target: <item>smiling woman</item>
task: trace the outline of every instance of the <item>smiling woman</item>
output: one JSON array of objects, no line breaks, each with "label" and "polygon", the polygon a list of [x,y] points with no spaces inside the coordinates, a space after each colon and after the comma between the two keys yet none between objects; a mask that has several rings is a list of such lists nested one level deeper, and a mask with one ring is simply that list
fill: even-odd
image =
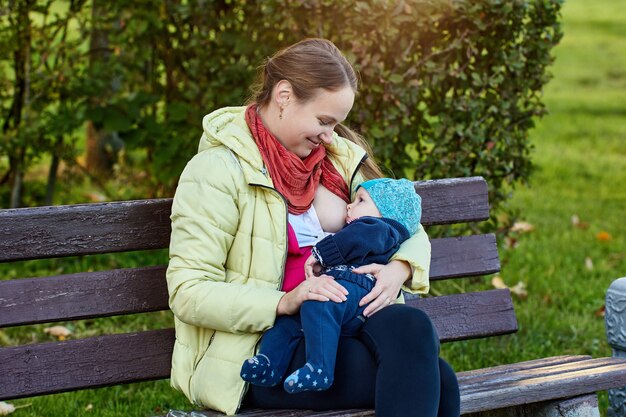
[{"label": "smiling woman", "polygon": [[[333,304],[346,302],[347,289],[329,275],[305,278],[304,264],[315,244],[345,225],[347,203],[362,182],[375,176],[376,167],[359,142],[359,137],[341,124],[351,111],[357,89],[357,77],[352,67],[335,45],[325,39],[307,39],[284,49],[265,62],[256,92],[247,107],[221,108],[204,117],[199,153],[189,162],[181,176],[172,207],[172,231],[167,276],[170,305],[176,320],[176,340],[172,362],[171,383],[194,403],[233,415],[243,405],[266,408],[296,408],[316,410],[374,408],[380,416],[454,416],[459,414],[459,393],[455,373],[438,355],[438,337],[427,315],[419,310],[393,303],[402,289],[415,293],[427,293],[430,262],[430,242],[421,225],[384,264],[371,263],[360,267],[358,274],[372,274],[374,284],[357,301],[363,308],[364,325],[359,333],[339,341],[331,389],[292,395],[281,387],[250,385],[239,376],[244,359],[254,356],[260,337],[279,320],[297,319],[303,304],[309,300]],[[296,328],[291,357],[283,358],[289,366],[283,371],[292,373],[304,363],[304,344]],[[283,374],[271,379],[278,385]]]}]

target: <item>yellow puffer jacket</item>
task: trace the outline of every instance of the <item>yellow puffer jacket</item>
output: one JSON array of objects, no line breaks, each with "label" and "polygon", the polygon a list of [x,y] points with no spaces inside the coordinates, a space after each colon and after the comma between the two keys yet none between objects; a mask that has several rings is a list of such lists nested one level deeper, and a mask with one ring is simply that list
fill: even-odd
[{"label": "yellow puffer jacket", "polygon": [[[285,199],[274,189],[244,118],[245,107],[230,107],[215,111],[203,119],[204,130],[197,155],[190,160],[181,176],[173,202],[170,259],[167,274],[170,307],[175,316],[176,339],[172,360],[171,383],[197,405],[220,411],[230,415],[238,411],[246,386],[238,374],[245,358],[253,355],[259,338],[275,321],[277,304],[284,293],[280,290],[287,250],[287,213]],[[415,275],[406,290],[423,293],[428,291],[428,270],[430,259],[430,243],[422,228],[403,245],[393,258],[411,262]],[[333,164],[349,183],[353,177],[352,190],[362,181],[360,175],[353,176],[365,155],[363,150],[351,142],[335,135],[333,144],[327,147]]]}]

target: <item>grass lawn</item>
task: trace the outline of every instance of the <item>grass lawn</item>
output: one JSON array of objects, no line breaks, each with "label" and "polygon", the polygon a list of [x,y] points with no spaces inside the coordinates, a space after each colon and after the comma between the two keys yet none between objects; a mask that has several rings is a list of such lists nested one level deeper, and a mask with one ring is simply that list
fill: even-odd
[{"label": "grass lawn", "polygon": [[[528,187],[518,187],[508,205],[520,211],[521,219],[534,226],[534,231],[520,235],[516,247],[508,248],[500,242],[502,266],[501,277],[511,287],[520,281],[526,284],[528,297],[514,301],[520,328],[516,335],[502,337],[495,341],[472,341],[443,347],[443,354],[459,370],[561,354],[611,355],[611,351],[606,341],[602,310],[606,290],[613,279],[626,275],[626,225],[623,215],[626,205],[626,163],[626,15],[626,1],[604,0],[593,2],[566,0],[563,10],[564,38],[555,51],[556,61],[551,71],[554,77],[545,91],[545,102],[550,112],[530,134],[534,146],[533,159],[536,170]],[[606,408],[606,395],[601,395],[601,408]],[[571,216],[577,216],[581,223],[575,227]]]},{"label": "grass lawn", "polygon": [[[521,281],[526,285],[528,297],[515,299],[520,331],[515,335],[443,345],[442,354],[458,371],[555,355],[570,354],[611,355],[604,332],[604,321],[601,313],[606,290],[613,279],[626,275],[626,224],[621,217],[626,204],[626,156],[626,7],[626,0],[568,0],[563,9],[565,37],[555,51],[557,59],[551,70],[554,77],[545,92],[545,101],[550,112],[531,133],[536,170],[529,187],[518,187],[508,205],[520,211],[520,218],[534,226],[534,230],[520,235],[515,247],[507,247],[501,241],[502,279],[511,287]],[[149,416],[167,412],[168,408],[191,409],[186,399],[168,387],[168,380],[12,401],[19,408],[13,416]],[[121,332],[167,325],[172,321],[169,311],[131,318],[104,319],[99,321],[70,323],[77,337],[95,334],[102,330]],[[81,258],[24,263],[13,270],[11,266],[2,266],[2,275],[36,276],[46,269],[61,273],[73,263],[88,262]],[[43,326],[0,330],[0,345],[10,345],[27,340],[34,342],[51,340],[41,331]],[[457,284],[435,282],[434,291],[445,292],[446,286],[459,285],[468,291],[490,285],[490,278],[483,278]],[[103,268],[133,266],[143,255],[104,258]],[[601,399],[601,408],[606,409],[606,394]],[[572,222],[572,216],[577,216],[580,222],[577,227]]]}]

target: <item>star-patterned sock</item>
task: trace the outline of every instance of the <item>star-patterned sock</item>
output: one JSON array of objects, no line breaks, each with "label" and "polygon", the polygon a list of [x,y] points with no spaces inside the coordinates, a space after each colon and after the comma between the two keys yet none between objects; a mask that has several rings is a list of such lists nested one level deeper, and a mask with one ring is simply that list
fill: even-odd
[{"label": "star-patterned sock", "polygon": [[265,355],[259,354],[244,361],[240,373],[242,379],[254,385],[271,387],[277,385],[280,381],[282,376],[271,366],[269,358]]},{"label": "star-patterned sock", "polygon": [[284,388],[288,393],[297,393],[307,391],[322,391],[327,389],[333,384],[333,377],[328,375],[322,368],[313,366],[309,363],[306,363],[303,367],[295,371],[285,379]]}]

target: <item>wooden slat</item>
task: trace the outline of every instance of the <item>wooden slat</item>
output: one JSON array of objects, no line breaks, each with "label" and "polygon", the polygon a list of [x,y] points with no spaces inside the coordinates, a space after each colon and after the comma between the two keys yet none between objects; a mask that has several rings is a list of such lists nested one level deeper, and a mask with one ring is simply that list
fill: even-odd
[{"label": "wooden slat", "polygon": [[[246,417],[303,417],[307,416],[326,417],[375,417],[375,410],[362,410],[358,409],[348,410],[317,411],[290,409],[246,409],[244,408],[237,413],[237,416]],[[210,417],[226,417],[225,414],[209,410],[195,410],[194,413],[199,416]]]},{"label": "wooden slat", "polygon": [[58,276],[0,281],[0,327],[107,316],[163,310],[168,309],[168,295],[165,277],[166,266],[148,267],[62,275]]},{"label": "wooden slat", "polygon": [[422,198],[422,225],[447,224],[487,220],[489,216],[488,189],[486,181],[481,177],[469,177],[466,178],[442,179],[416,182],[416,190]]},{"label": "wooden slat", "polygon": [[[82,273],[46,277],[0,281],[0,327],[136,313],[168,309],[168,297],[165,279],[165,266],[151,267]],[[432,239],[432,261],[430,271],[431,280],[488,274],[499,270],[499,264],[495,235],[477,235],[457,238]]]},{"label": "wooden slat", "polygon": [[117,252],[145,249],[156,249],[165,248],[169,245],[170,226],[171,199],[156,199],[121,202],[72,205],[0,210],[0,261],[21,260]]},{"label": "wooden slat", "polygon": [[[135,250],[167,248],[169,242],[170,226],[171,199],[146,200],[0,210],[0,262],[32,259],[118,252]],[[415,182],[416,191],[422,196],[423,215],[421,220],[423,225],[443,224],[484,220],[489,217],[489,209],[486,182],[480,177]]]},{"label": "wooden slat", "polygon": [[[484,411],[494,409],[576,396],[626,385],[626,358],[600,358],[596,359],[576,357],[576,359],[565,363],[549,364],[545,366],[537,366],[537,360],[530,369],[519,370],[524,364],[515,364],[511,367],[519,369],[509,372],[502,372],[502,366],[495,374],[488,368],[483,371],[488,375],[481,377],[478,371],[473,371],[473,377],[469,379],[463,379],[463,373],[459,374],[460,378],[462,414]],[[550,362],[553,358],[549,358],[545,361]]]},{"label": "wooden slat", "polygon": [[495,235],[491,234],[477,235],[458,237],[435,239],[431,239],[431,256],[430,279],[434,280],[491,274],[500,271],[500,264]]},{"label": "wooden slat", "polygon": [[61,342],[14,347],[0,348],[0,400],[105,386],[148,380],[169,378],[171,366],[171,357],[174,341],[174,329],[166,329],[138,333],[113,335]]},{"label": "wooden slat", "polygon": [[507,334],[517,331],[517,323],[509,289],[495,290],[407,300],[407,304],[422,309],[430,316],[442,342],[470,339],[489,336]]},{"label": "wooden slat", "polygon": [[[536,378],[548,378],[557,377],[562,374],[575,371],[581,371],[614,365],[616,361],[611,357],[607,357],[594,359],[588,356],[576,356],[577,360],[564,361],[561,363],[546,363],[538,365],[535,363],[533,367],[521,369],[519,364],[515,364],[511,370],[507,372],[494,373],[488,372],[468,378],[464,379],[465,388],[463,393],[470,394],[490,391],[505,385]],[[538,362],[544,362],[547,360],[543,359]]]},{"label": "wooden slat", "polygon": [[494,377],[512,372],[524,370],[529,370],[549,366],[557,365],[589,359],[591,356],[583,355],[565,355],[563,356],[557,356],[526,361],[513,364],[500,365],[476,370],[461,372],[457,375],[459,382],[465,382],[473,379],[494,376]]}]

